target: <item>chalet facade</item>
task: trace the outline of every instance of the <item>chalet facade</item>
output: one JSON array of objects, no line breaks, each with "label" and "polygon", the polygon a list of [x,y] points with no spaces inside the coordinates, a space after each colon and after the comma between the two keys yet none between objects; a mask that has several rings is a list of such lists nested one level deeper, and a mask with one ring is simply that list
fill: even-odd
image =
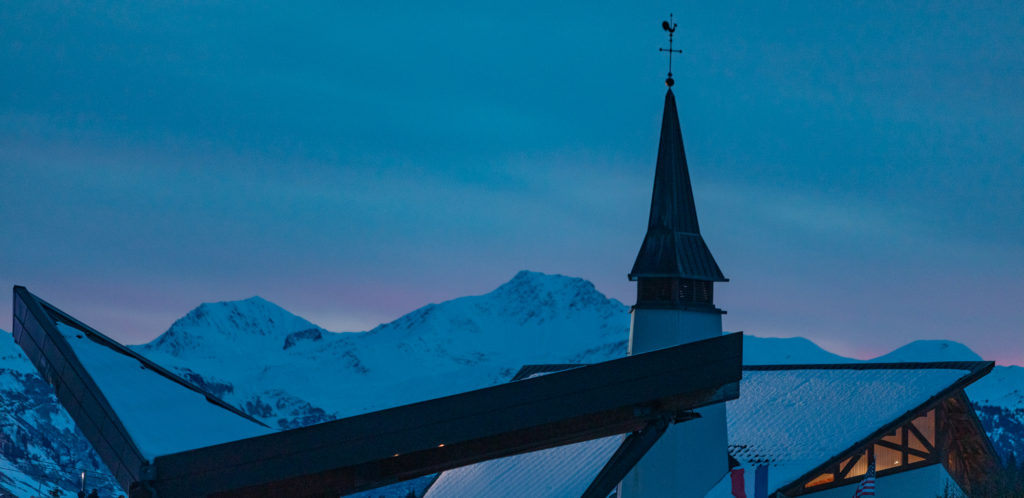
[{"label": "chalet facade", "polygon": [[[855,486],[864,477],[869,459],[875,459],[877,475],[884,485],[890,483],[901,488],[909,484],[921,490],[931,487],[930,493],[940,496],[948,491],[969,493],[983,481],[997,463],[993,448],[966,396],[962,390],[933,404],[930,408],[913,412],[910,420],[889,430],[884,436],[867,441],[843,455],[838,463],[829,463],[818,469],[823,471],[814,478],[796,482],[782,493],[787,496],[804,496],[825,497],[849,495],[851,486]],[[908,473],[898,478],[888,478],[902,473]],[[905,491],[898,496],[911,496]]]},{"label": "chalet facade", "polygon": [[[995,452],[970,405],[964,388],[989,372],[994,364],[987,362],[920,363],[745,366],[741,399],[729,406],[730,454],[741,468],[752,469],[765,463],[769,469],[769,490],[778,496],[849,497],[863,477],[872,458],[876,462],[878,496],[922,497],[959,496],[979,485],[997,462]],[[731,496],[731,483],[720,482],[709,496]]]}]

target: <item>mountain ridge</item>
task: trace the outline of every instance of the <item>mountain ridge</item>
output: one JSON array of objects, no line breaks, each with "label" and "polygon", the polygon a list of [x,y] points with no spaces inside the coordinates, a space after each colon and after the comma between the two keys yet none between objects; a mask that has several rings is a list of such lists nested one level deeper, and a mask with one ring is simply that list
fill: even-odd
[{"label": "mountain ridge", "polygon": [[[628,306],[599,292],[591,282],[579,278],[523,271],[488,293],[428,304],[387,323],[362,332],[331,332],[260,297],[201,304],[174,322],[167,332],[146,344],[130,347],[272,426],[287,429],[505,382],[526,363],[591,363],[625,356],[630,322]],[[54,473],[35,468],[27,453],[58,462],[63,448],[73,448],[80,466],[102,466],[51,394],[40,394],[46,387],[8,333],[0,339],[0,406],[7,412],[23,410],[30,414],[17,428],[1,427],[3,437],[27,448],[26,452],[3,453],[11,446],[0,445],[0,459],[8,466],[26,469],[19,478],[0,477],[0,489],[26,489],[23,484],[37,478],[74,486]],[[976,360],[978,355],[962,344],[951,341],[915,341],[871,360],[859,360],[831,353],[804,337],[768,338],[745,335],[744,354],[745,364],[839,363],[871,361]],[[1024,367],[998,367],[987,377],[967,388],[981,419],[1000,451],[1024,455],[1024,436],[1012,423],[1024,426]]]},{"label": "mountain ridge", "polygon": [[[174,322],[169,329],[150,342],[133,347],[141,351],[162,352],[174,356],[180,356],[190,351],[198,351],[222,345],[217,341],[232,341],[240,338],[251,341],[253,337],[263,338],[256,345],[262,347],[275,341],[283,344],[288,334],[302,330],[324,330],[318,326],[259,296],[254,296],[243,300],[202,303]],[[221,353],[215,350],[206,353]],[[235,342],[233,346],[238,347],[239,343]]]}]

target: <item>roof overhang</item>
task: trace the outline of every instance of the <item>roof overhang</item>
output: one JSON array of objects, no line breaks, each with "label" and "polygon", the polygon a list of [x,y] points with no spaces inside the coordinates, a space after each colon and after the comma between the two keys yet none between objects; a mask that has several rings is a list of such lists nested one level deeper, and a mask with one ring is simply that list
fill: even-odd
[{"label": "roof overhang", "polygon": [[[985,361],[946,361],[944,362],[909,362],[887,363],[767,365],[747,365],[742,368],[746,371],[765,370],[820,370],[824,369],[845,370],[878,370],[947,369],[964,370],[964,375],[934,394],[924,402],[878,428],[873,432],[799,477],[779,487],[776,491],[786,496],[796,496],[805,492],[799,485],[827,471],[830,466],[847,458],[888,433],[926,411],[938,405],[948,398],[961,395],[966,400],[963,389],[989,373],[995,366],[995,362]],[[995,457],[995,451],[987,437],[985,449],[991,456]],[[970,414],[978,429],[984,434],[976,415],[972,410]]]},{"label": "roof overhang", "polygon": [[741,376],[742,334],[733,334],[506,384],[305,427],[154,458],[152,462],[144,461],[115,413],[62,339],[47,309],[58,311],[21,287],[15,287],[14,336],[44,378],[55,387],[58,398],[130,495],[167,498],[205,496],[335,496],[372,488],[473,463],[623,433],[643,431],[666,420],[687,420],[692,409],[737,398]]}]

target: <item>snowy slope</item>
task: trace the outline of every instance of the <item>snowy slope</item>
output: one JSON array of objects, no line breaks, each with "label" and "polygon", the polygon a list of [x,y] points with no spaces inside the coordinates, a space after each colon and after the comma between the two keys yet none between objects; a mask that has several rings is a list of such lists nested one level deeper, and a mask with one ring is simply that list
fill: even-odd
[{"label": "snowy slope", "polygon": [[1024,460],[1024,367],[1016,366],[996,366],[991,373],[967,389],[968,395],[975,404],[975,409],[985,429],[997,450],[1003,457],[1013,454],[1017,462]]},{"label": "snowy slope", "polygon": [[188,389],[151,369],[138,360],[92,340],[81,330],[58,321],[57,328],[118,416],[134,442],[148,461],[160,456],[271,433],[274,431],[207,401],[204,394]]},{"label": "snowy slope", "polygon": [[811,341],[802,337],[782,338],[762,338],[745,334],[743,348],[743,363],[749,365],[794,364],[828,364],[857,362],[858,360],[842,356],[826,351]]},{"label": "snowy slope", "polygon": [[253,353],[260,353],[282,347],[288,335],[295,332],[304,331],[309,335],[323,331],[310,322],[289,312],[278,306],[257,296],[242,301],[209,303],[204,303],[176,321],[164,334],[145,346],[146,351],[160,352],[170,356],[192,360],[200,358],[208,359],[227,358],[247,355]]},{"label": "snowy slope", "polygon": [[[628,337],[628,307],[603,295],[585,280],[523,271],[491,293],[432,304],[364,333],[331,333],[257,297],[241,302],[204,304],[174,324],[167,333],[139,350],[158,362],[176,367],[179,372],[277,427],[293,427],[504,382],[523,363],[594,362],[623,355]],[[825,363],[858,362],[825,350],[805,338],[762,338],[745,336],[744,357],[746,364]],[[870,361],[974,361],[980,358],[965,345],[949,341],[916,341]],[[1020,407],[1024,379],[999,366],[993,373],[969,389],[971,397],[991,406]]]},{"label": "snowy slope", "polygon": [[948,361],[982,361],[982,358],[965,345],[956,342],[943,340],[916,340],[889,353],[870,360],[872,362],[925,362]]},{"label": "snowy slope", "polygon": [[[629,307],[602,294],[585,280],[523,271],[492,292],[429,305],[366,332],[330,332],[259,297],[239,301],[204,304],[188,313],[152,342],[134,349],[276,428],[291,428],[504,382],[523,364],[593,362],[624,356],[629,329]],[[101,466],[50,393],[8,334],[0,334],[0,429],[4,433],[0,453],[0,488],[15,489],[12,467],[72,486],[53,472],[69,460],[67,448],[80,448],[77,466]],[[968,389],[989,431],[1007,449],[1023,456],[1024,426],[1024,367],[996,367],[992,374]],[[858,361],[833,354],[802,338],[761,338],[745,335],[744,354],[746,364],[831,363]],[[916,361],[975,360],[978,356],[957,342],[918,341],[872,361]],[[11,414],[33,412],[33,416],[13,424]],[[10,460],[29,450],[37,460]]]},{"label": "snowy slope", "polygon": [[113,496],[116,484],[97,455],[75,426],[70,417],[59,404],[50,387],[36,374],[36,370],[15,343],[12,334],[0,330],[0,496],[4,491],[17,497],[38,496],[55,488],[71,489],[78,485],[81,472],[87,472],[87,485],[97,488],[107,496]]},{"label": "snowy slope", "polygon": [[[524,363],[594,362],[625,355],[629,324],[628,307],[599,293],[590,282],[578,278],[522,272],[491,293],[429,305],[363,333],[330,333],[258,298],[232,303],[205,304],[178,322],[163,337],[136,349],[156,362],[173,367],[192,380],[221,386],[219,394],[279,428],[291,426],[293,417],[306,414],[316,418],[313,407],[322,409],[324,419],[350,415],[488,386],[506,380]],[[247,337],[235,323],[259,325],[259,333]]]},{"label": "snowy slope", "polygon": [[1024,367],[1016,366],[997,366],[991,373],[973,386],[969,387],[969,394],[972,400],[981,404],[999,406],[1015,410],[1024,410]]}]

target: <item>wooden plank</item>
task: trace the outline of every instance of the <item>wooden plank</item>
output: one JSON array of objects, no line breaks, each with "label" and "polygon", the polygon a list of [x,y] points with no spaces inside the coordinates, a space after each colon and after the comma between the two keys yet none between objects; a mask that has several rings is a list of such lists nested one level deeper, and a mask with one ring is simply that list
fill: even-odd
[{"label": "wooden plank", "polygon": [[895,450],[905,452],[917,456],[924,458],[927,458],[931,454],[912,448],[903,446],[883,440],[877,440],[874,444]]}]

